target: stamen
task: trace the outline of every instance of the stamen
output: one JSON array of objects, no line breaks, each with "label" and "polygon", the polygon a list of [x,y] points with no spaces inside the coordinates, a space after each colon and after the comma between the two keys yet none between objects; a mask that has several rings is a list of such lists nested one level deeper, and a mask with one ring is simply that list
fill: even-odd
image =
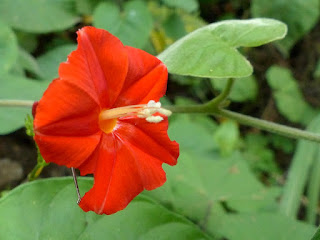
[{"label": "stamen", "polygon": [[170,116],[171,115],[171,111],[167,110],[168,109],[161,108],[161,103],[159,102],[155,102],[154,100],[150,100],[147,104],[134,105],[116,108],[103,110],[100,114],[99,116],[100,120],[117,119],[122,117],[131,116],[135,116],[141,118],[145,118],[147,122],[157,123],[161,122],[164,118],[160,116],[153,116],[153,114],[158,113],[162,114],[166,116]]}]

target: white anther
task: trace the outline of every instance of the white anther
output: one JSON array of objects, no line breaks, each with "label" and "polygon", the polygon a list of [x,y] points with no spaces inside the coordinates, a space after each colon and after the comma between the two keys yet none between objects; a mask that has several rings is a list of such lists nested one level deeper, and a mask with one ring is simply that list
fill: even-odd
[{"label": "white anther", "polygon": [[161,109],[158,109],[158,112],[168,117],[171,116],[172,112],[169,110],[163,108],[159,108]]},{"label": "white anther", "polygon": [[161,103],[159,102],[158,101],[155,105],[156,108],[161,108]]},{"label": "white anther", "polygon": [[146,118],[146,121],[152,123],[158,123],[162,121],[163,119],[163,117],[159,116],[150,116]]},{"label": "white anther", "polygon": [[150,100],[147,105],[147,107],[152,108],[160,108],[161,107],[161,103],[159,102],[155,102],[154,100]]}]

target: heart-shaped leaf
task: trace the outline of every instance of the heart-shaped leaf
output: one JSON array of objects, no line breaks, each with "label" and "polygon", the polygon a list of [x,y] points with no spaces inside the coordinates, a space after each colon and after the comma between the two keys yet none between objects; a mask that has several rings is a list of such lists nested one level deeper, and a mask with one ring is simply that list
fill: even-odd
[{"label": "heart-shaped leaf", "polygon": [[287,30],[286,25],[279,21],[271,19],[252,19],[250,20],[229,20],[211,24],[195,31],[187,35],[173,44],[159,55],[159,59],[163,61],[167,66],[170,73],[200,77],[219,78],[235,78],[246,77],[252,74],[252,67],[248,60],[236,49],[240,47],[255,47],[283,38],[286,34]]}]

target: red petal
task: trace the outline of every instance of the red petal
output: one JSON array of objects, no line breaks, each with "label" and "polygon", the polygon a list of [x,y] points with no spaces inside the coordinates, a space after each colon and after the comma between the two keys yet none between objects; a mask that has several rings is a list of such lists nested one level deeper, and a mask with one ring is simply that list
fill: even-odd
[{"label": "red petal", "polygon": [[120,40],[108,32],[104,30],[91,27],[85,27],[78,31],[78,49],[70,54],[67,62],[60,65],[59,72],[60,78],[66,80],[76,83],[81,88],[88,92],[92,98],[100,104],[101,108],[110,108],[113,104],[121,91],[128,69],[128,63],[127,52]]},{"label": "red petal", "polygon": [[171,141],[168,136],[167,132],[168,126],[168,121],[166,117],[164,117],[164,120],[159,123],[148,123],[145,119],[137,118],[133,118],[121,119],[118,124],[115,133],[121,138],[123,142],[129,143],[134,146],[140,149],[150,156],[160,159],[161,161],[170,165],[174,165],[177,163],[177,159],[179,155],[179,145],[175,141]]},{"label": "red petal", "polygon": [[38,104],[34,121],[34,128],[36,134],[52,135],[57,136],[59,135],[64,136],[86,136],[94,134],[100,131],[98,124],[99,113],[100,109],[99,107],[86,92],[69,82],[57,79],[51,83]]},{"label": "red petal", "polygon": [[64,165],[68,167],[74,167],[76,168],[88,159],[92,154],[98,145],[101,137],[101,133],[97,133],[97,134],[85,137],[70,137],[54,136],[50,136],[38,134],[35,135],[35,140],[37,143],[41,154],[46,162],[53,162],[60,165]]},{"label": "red petal", "polygon": [[[155,146],[154,150],[159,148],[158,144],[149,142],[144,148],[140,149],[137,144],[133,144],[134,140],[127,142],[123,135],[119,136],[122,130],[118,133],[104,135],[99,148],[96,152],[97,163],[94,175],[94,184],[92,189],[84,195],[79,205],[85,211],[93,211],[99,214],[112,214],[125,208],[132,199],[145,189],[150,190],[154,189],[162,185],[166,181],[165,173],[162,168],[163,158],[157,158],[152,154],[148,153],[152,149],[144,149]],[[169,160],[168,162],[175,164],[177,160]],[[124,123],[125,127],[119,126],[119,128],[130,128]]]},{"label": "red petal", "polygon": [[98,125],[99,107],[93,99],[85,92],[72,83],[60,79],[56,79],[51,83],[38,104],[34,121],[35,139],[40,151],[46,162],[52,162],[69,167],[77,167],[83,163],[94,151],[100,140],[101,132]]},{"label": "red petal", "polygon": [[128,52],[129,62],[129,67],[126,79],[121,92],[114,107],[147,103],[149,100],[153,100],[158,101],[165,94],[167,83],[167,79],[168,75],[166,66],[158,59],[142,50],[127,46],[125,47]]},{"label": "red petal", "polygon": [[38,101],[35,101],[32,106],[32,113],[33,119],[35,117],[36,111],[38,105]]}]

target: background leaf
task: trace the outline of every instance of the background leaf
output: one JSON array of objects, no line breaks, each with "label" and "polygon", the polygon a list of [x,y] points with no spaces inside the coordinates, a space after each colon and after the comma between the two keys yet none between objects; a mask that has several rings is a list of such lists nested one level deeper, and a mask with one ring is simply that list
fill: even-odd
[{"label": "background leaf", "polygon": [[[229,96],[227,97],[229,98],[233,101],[238,102],[242,102],[250,100],[255,100],[256,97],[258,92],[258,88],[256,80],[252,74],[251,76],[243,78],[240,78],[235,80],[233,85]],[[211,84],[212,82],[213,87],[221,92],[225,87],[227,83],[226,79],[211,79]]]},{"label": "background leaf", "polygon": [[188,12],[192,12],[198,10],[199,6],[198,1],[196,0],[162,0],[165,4],[171,7],[179,8],[184,10]]},{"label": "background leaf", "polygon": [[289,220],[285,217],[279,214],[265,213],[259,214],[242,214],[238,215],[234,214],[230,214],[226,216],[215,217],[215,220],[211,219],[209,221],[209,225],[214,225],[219,233],[228,239],[237,240],[251,239],[260,240],[280,239],[287,240],[293,240],[310,239],[315,231],[315,227],[306,224],[295,220]]},{"label": "background leaf", "polygon": [[[283,190],[283,195],[281,199],[280,208],[280,212],[289,217],[293,219],[297,216],[299,210],[301,199],[303,195],[304,190],[311,172],[312,168],[318,165],[317,163],[319,155],[319,144],[305,140],[299,140],[296,150],[293,157],[286,183]],[[320,133],[320,115],[319,115],[308,125],[307,130],[312,131],[310,132]]]},{"label": "background leaf", "polygon": [[[29,79],[24,77],[9,75],[0,75],[0,82],[1,86],[0,91],[0,95],[1,99],[31,100],[39,100],[50,81],[40,81]],[[0,107],[0,134],[7,134],[20,128],[24,126],[24,120],[27,114],[31,114],[31,108],[7,107]]]},{"label": "background leaf", "polygon": [[319,15],[320,6],[318,0],[289,0],[291,1],[273,0],[267,1],[253,0],[251,4],[251,12],[254,17],[268,17],[277,19],[284,22],[288,25],[288,36],[284,39],[278,42],[277,45],[287,54],[294,44],[309,31],[316,23],[318,19]]},{"label": "background leaf", "polygon": [[15,63],[18,56],[18,47],[17,40],[15,35],[9,27],[1,21],[0,22],[0,70],[0,74],[2,74],[8,72],[12,67],[14,63]]},{"label": "background leaf", "polygon": [[278,110],[287,118],[291,121],[301,123],[305,125],[309,123],[313,119],[318,112],[310,106],[304,99],[300,89],[296,81],[291,74],[290,70],[280,67],[274,66],[269,68],[266,74],[267,79],[268,83],[273,90],[273,95],[275,99]]},{"label": "background leaf", "polygon": [[72,0],[27,0],[29,1],[21,0],[0,0],[0,19],[7,23],[11,27],[27,32],[38,33],[45,33],[55,31],[63,30],[68,28],[72,26],[79,21],[79,18],[72,10],[76,1]]},{"label": "background leaf", "polygon": [[65,44],[67,45],[63,45],[56,47],[37,58],[38,63],[40,67],[43,79],[48,79],[52,80],[58,77],[58,71],[60,63],[63,62],[67,61],[67,56],[78,47],[74,44]]},{"label": "background leaf", "polygon": [[143,48],[148,40],[152,27],[152,17],[146,5],[143,1],[139,0],[127,1],[129,2],[124,3],[123,8],[121,12],[119,6],[112,2],[108,2],[100,3],[94,11],[93,16],[93,24],[95,27],[102,28],[109,31],[120,39],[124,45],[127,45],[139,48]]},{"label": "background leaf", "polygon": [[[157,204],[144,196],[140,196],[133,200],[128,207],[124,210],[112,215],[97,215],[93,212],[85,213],[77,206],[75,190],[72,178],[68,177],[66,178],[38,180],[27,184],[24,184],[12,191],[7,195],[0,199],[0,223],[1,227],[0,236],[1,239],[22,239],[26,240],[43,239],[77,239],[81,240],[100,239],[119,239],[170,239],[170,236],[175,236],[175,239],[209,239],[201,230],[189,221]],[[86,192],[93,184],[91,178],[78,178],[80,189]]]},{"label": "background leaf", "polygon": [[234,20],[222,21],[218,23],[214,23],[201,28],[191,33],[174,43],[158,56],[167,66],[170,73],[200,77],[219,78],[235,78],[246,77],[252,74],[252,67],[245,57],[240,54],[237,49],[239,47],[256,47],[284,37],[287,31],[285,24],[275,20],[269,19],[253,19],[249,20]]},{"label": "background leaf", "polygon": [[225,156],[232,154],[237,148],[237,146],[239,143],[240,134],[239,130],[238,125],[235,121],[230,120],[226,120],[222,122],[218,128],[214,133],[214,138],[217,143],[219,146],[222,155]]},{"label": "background leaf", "polygon": [[24,49],[20,48],[19,51],[19,57],[18,61],[22,68],[36,76],[41,77],[43,74],[40,69],[40,67],[38,63],[34,57],[26,51]]}]

